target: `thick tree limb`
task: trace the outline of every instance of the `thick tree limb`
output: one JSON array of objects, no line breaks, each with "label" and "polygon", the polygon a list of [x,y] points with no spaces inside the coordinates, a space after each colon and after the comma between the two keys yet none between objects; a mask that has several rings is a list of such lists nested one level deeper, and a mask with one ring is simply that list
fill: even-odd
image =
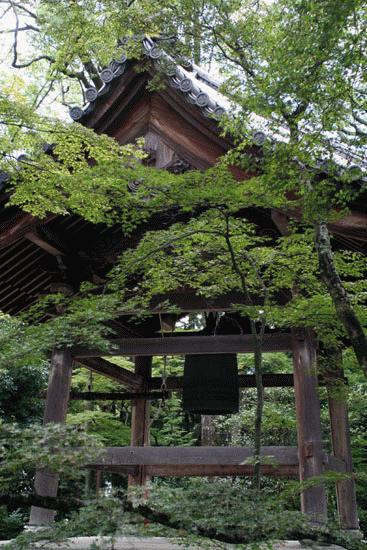
[{"label": "thick tree limb", "polygon": [[34,494],[27,495],[17,494],[0,494],[0,505],[6,505],[14,507],[28,507],[31,505],[58,510],[59,511],[69,511],[80,507],[84,504],[81,500],[70,497],[67,498],[51,497],[42,496]]},{"label": "thick tree limb", "polygon": [[320,275],[333,301],[337,316],[347,333],[358,361],[361,366],[366,377],[367,377],[367,339],[362,326],[354,310],[349,297],[341,279],[335,267],[328,228],[325,222],[318,222],[314,224],[315,234],[315,244],[318,256]]}]

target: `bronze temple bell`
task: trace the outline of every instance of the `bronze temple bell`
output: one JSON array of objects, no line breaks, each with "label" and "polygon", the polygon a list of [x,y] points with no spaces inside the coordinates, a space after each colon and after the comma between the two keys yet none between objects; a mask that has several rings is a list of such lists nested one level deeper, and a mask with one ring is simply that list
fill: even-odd
[{"label": "bronze temple bell", "polygon": [[183,384],[183,409],[187,412],[204,415],[232,414],[238,412],[239,408],[239,391],[237,358],[236,354],[206,354],[204,355],[186,355],[185,358]]}]

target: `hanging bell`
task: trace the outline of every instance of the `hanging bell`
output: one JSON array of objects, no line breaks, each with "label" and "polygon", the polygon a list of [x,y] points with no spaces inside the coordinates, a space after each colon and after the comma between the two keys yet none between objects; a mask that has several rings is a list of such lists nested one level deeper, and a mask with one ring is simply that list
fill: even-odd
[{"label": "hanging bell", "polygon": [[205,355],[186,355],[184,367],[183,388],[183,409],[188,412],[204,415],[208,415],[229,414],[238,412],[239,408],[239,392],[237,358],[236,354],[222,354],[214,355],[209,354]]}]

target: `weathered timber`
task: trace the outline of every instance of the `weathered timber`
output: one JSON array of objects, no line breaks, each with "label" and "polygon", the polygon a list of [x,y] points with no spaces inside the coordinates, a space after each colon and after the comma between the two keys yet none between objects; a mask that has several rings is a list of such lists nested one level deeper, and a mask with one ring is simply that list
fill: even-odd
[{"label": "weathered timber", "polygon": [[70,392],[70,400],[87,400],[85,401],[104,400],[113,401],[143,399],[150,400],[166,398],[168,397],[168,392],[160,392],[159,391],[150,393],[144,392],[78,392]]},{"label": "weathered timber", "polygon": [[200,440],[202,446],[215,446],[216,433],[215,416],[213,415],[201,415],[201,421],[200,425],[201,429],[201,436]]},{"label": "weathered timber", "polygon": [[99,374],[101,374],[131,388],[142,391],[144,381],[142,376],[110,362],[99,357],[92,357],[88,358],[78,358],[76,362],[82,366]]},{"label": "weathered timber", "polygon": [[[293,374],[282,373],[263,374],[263,383],[264,387],[294,387],[294,379]],[[181,390],[183,386],[183,377],[177,376],[168,376],[166,380],[166,387],[168,391]],[[255,375],[245,375],[241,374],[238,376],[239,382],[239,388],[255,388],[256,386]],[[152,377],[150,389],[155,390],[160,389],[162,381],[161,377]],[[323,377],[318,377],[318,386],[325,386],[326,383]]]},{"label": "weathered timber", "polygon": [[103,123],[98,125],[98,132],[103,133],[108,133],[109,128],[114,127],[114,122],[120,118],[122,113],[129,113],[130,109],[129,108],[130,104],[134,102],[139,95],[139,93],[143,88],[146,83],[146,79],[143,74],[137,75],[135,72],[134,84],[129,91],[125,92],[120,99],[118,106],[115,104],[108,114],[105,118]]},{"label": "weathered timber", "polygon": [[[126,94],[129,87],[134,86],[136,82],[137,74],[132,67],[131,69],[125,72],[123,80],[120,79],[118,86],[112,86],[111,92],[106,95],[97,102],[97,108],[88,116],[88,120],[85,122],[85,126],[93,128],[99,133],[101,133],[100,128],[102,124],[108,123],[108,117],[112,106],[112,112],[115,103],[121,97],[123,98]],[[111,131],[107,131],[108,135],[110,135]]]},{"label": "weathered timber", "polygon": [[[65,422],[70,390],[72,370],[72,358],[69,350],[62,350],[60,349],[53,352],[51,360],[51,368],[49,377],[47,394],[43,421],[45,425],[51,423],[61,423]],[[55,473],[44,470],[37,470],[35,480],[35,493],[43,497],[56,497],[57,493],[59,476]],[[50,509],[32,506],[29,524],[34,525],[44,525],[53,521],[55,515],[55,511]]]},{"label": "weathered timber", "polygon": [[[253,340],[251,335],[217,335],[213,336],[176,336],[161,338],[152,338],[120,339],[112,340],[113,348],[107,353],[111,355],[142,356],[167,355],[202,354],[251,353],[254,351]],[[265,352],[284,352],[292,350],[292,340],[290,334],[284,333],[276,333],[272,334],[265,334],[264,339],[263,348]],[[96,357],[108,354],[99,350],[87,349],[79,347],[75,347],[72,351],[74,357],[78,359],[83,358]]]},{"label": "weathered timber", "polygon": [[48,253],[54,256],[63,256],[64,252],[48,242],[35,230],[29,231],[23,237],[32,242],[37,246]]},{"label": "weathered timber", "polygon": [[[162,465],[144,466],[144,471],[147,477],[159,476],[166,477],[189,477],[193,476],[198,477],[231,476],[252,476],[254,471],[254,466],[250,464],[246,465],[178,465]],[[290,466],[269,465],[265,464],[261,466],[261,474],[277,477],[294,478],[298,478],[298,465]],[[141,467],[135,466],[99,464],[88,466],[88,468],[127,475],[131,475],[132,471],[138,472]]]},{"label": "weathered timber", "polygon": [[[332,363],[326,377],[332,444],[334,456],[344,462],[347,473],[351,475],[350,479],[336,482],[337,503],[340,526],[344,529],[359,529],[355,482],[353,476],[353,469],[350,436],[347,401],[347,395],[342,367],[340,367],[342,359],[341,354],[337,351],[333,356],[329,357]],[[323,353],[325,359],[327,360],[328,354]]]},{"label": "weathered timber", "polygon": [[[263,383],[264,387],[293,387],[293,374],[263,374]],[[181,390],[183,386],[183,377],[175,376],[168,376],[166,380],[166,386],[167,390]],[[255,375],[244,375],[240,374],[238,377],[240,388],[255,388],[256,386]],[[161,377],[152,377],[150,389],[155,390],[160,389],[162,382]]]},{"label": "weathered timber", "polygon": [[141,95],[141,97],[135,98],[134,102],[123,116],[123,124],[121,123],[109,134],[116,139],[121,144],[131,143],[137,137],[145,134],[149,128],[150,114],[150,110],[148,96]]},{"label": "weathered timber", "polygon": [[0,243],[0,248],[7,246],[11,244],[17,240],[23,237],[24,234],[36,225],[39,221],[35,217],[30,214],[26,213],[20,213],[17,217],[9,222],[3,224],[1,228]]},{"label": "weathered timber", "polygon": [[188,159],[190,163],[192,158],[196,160],[196,166],[204,169],[214,164],[217,160],[225,151],[225,149],[217,145],[214,141],[209,139],[190,124],[186,119],[186,112],[183,117],[156,94],[151,97],[151,128],[158,133],[169,138],[174,149],[181,155]]},{"label": "weathered timber", "polygon": [[[86,466],[93,469],[124,472],[131,467],[144,467],[146,475],[186,476],[193,475],[201,476],[212,475],[253,475],[253,449],[246,447],[148,447],[131,446],[133,447],[121,447],[107,448],[96,462]],[[265,474],[297,477],[299,465],[297,447],[264,446],[260,452],[263,459],[262,470]],[[322,458],[323,471],[332,471],[345,472],[345,465],[342,461],[323,453]]]},{"label": "weathered timber", "polygon": [[[137,398],[132,403],[131,437],[131,445],[139,447],[150,446],[150,403],[148,399],[144,398]],[[152,369],[152,357],[141,357],[137,356],[135,359],[135,373],[143,378],[143,388],[146,392],[149,388]],[[139,469],[137,474],[129,476],[128,482],[130,486],[137,485],[141,486],[145,484],[147,480],[147,477],[144,465],[138,465]]]},{"label": "weathered timber", "polygon": [[[253,453],[253,449],[249,447],[219,447],[215,446],[211,447],[152,447],[133,446],[129,447],[111,447],[104,450],[98,463],[106,465],[116,466],[123,465],[143,465],[147,466],[176,465],[243,465],[246,463],[251,464]],[[272,463],[278,465],[291,466],[298,465],[298,460],[297,447],[273,446],[263,446],[261,452],[261,456],[265,458],[268,464]]]},{"label": "weathered timber", "polygon": [[[316,344],[310,331],[293,330],[294,349],[293,354],[295,398],[296,406],[299,462],[299,473],[301,482],[305,482],[323,473],[323,456],[321,434],[320,405],[317,387],[316,360]],[[301,510],[317,522],[324,522],[327,518],[327,502],[325,488],[321,484],[305,489],[301,494]]]}]

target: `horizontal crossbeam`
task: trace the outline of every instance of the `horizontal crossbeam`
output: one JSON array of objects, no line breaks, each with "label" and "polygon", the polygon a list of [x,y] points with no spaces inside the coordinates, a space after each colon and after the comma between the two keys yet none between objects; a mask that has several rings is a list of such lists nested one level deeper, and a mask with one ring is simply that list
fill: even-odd
[{"label": "horizontal crossbeam", "polygon": [[84,400],[88,401],[101,400],[115,401],[130,400],[140,399],[151,400],[157,399],[168,398],[169,396],[168,392],[157,391],[149,393],[141,392],[70,392],[70,400]]},{"label": "horizontal crossbeam", "polygon": [[[123,473],[131,473],[131,469],[144,466],[145,475],[172,476],[189,476],[252,475],[254,470],[253,463],[253,449],[246,447],[115,447],[105,449],[99,460],[86,466],[91,469],[111,471]],[[299,465],[297,447],[264,446],[261,451],[262,463],[262,472],[268,475],[297,477]],[[331,455],[324,454],[324,465],[325,471],[330,470],[341,472],[346,471],[344,462]]]},{"label": "horizontal crossbeam", "polygon": [[[95,357],[108,354],[114,356],[120,355],[131,356],[177,355],[194,354],[254,353],[254,343],[251,335],[224,335],[202,336],[180,336],[182,335],[160,338],[127,338],[112,340],[111,342],[112,346],[110,352],[101,352],[101,350],[96,350],[77,347],[72,350],[73,355],[76,359]],[[292,350],[292,342],[290,334],[284,333],[265,334],[263,344],[263,350],[266,352],[284,352]]]},{"label": "horizontal crossbeam", "polygon": [[[262,378],[264,387],[293,387],[294,383],[293,378],[293,374],[287,374],[277,373],[275,374],[264,374]],[[168,376],[165,381],[167,390],[181,390],[183,387],[183,376]],[[245,375],[241,374],[238,376],[239,388],[256,388],[256,382],[255,375]],[[153,377],[150,382],[150,389],[157,390],[161,388],[162,382],[162,377]]]}]

